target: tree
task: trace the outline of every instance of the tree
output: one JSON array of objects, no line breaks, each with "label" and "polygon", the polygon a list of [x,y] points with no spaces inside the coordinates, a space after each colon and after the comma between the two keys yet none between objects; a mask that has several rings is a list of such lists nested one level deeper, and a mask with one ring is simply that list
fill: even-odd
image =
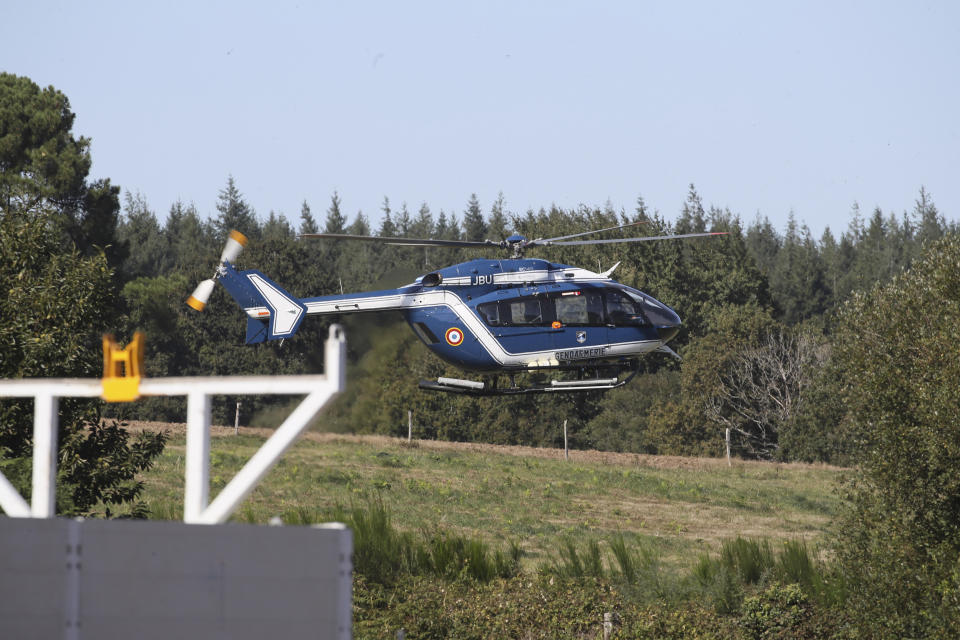
[{"label": "tree", "polygon": [[490,238],[495,241],[503,240],[507,237],[508,233],[507,219],[504,212],[505,199],[501,191],[491,208],[489,227],[488,231]]},{"label": "tree", "polygon": [[396,227],[393,222],[391,216],[391,210],[388,197],[385,196],[381,208],[383,214],[383,218],[378,232],[378,236],[383,237],[395,237],[397,233]]},{"label": "tree", "polygon": [[707,414],[720,428],[729,428],[738,438],[739,449],[751,457],[773,459],[779,449],[780,435],[803,410],[808,398],[808,392],[827,356],[826,346],[807,333],[793,332],[780,329],[767,333],[760,342],[745,345],[734,353],[723,368],[717,371],[717,383],[707,401]]},{"label": "tree", "polygon": [[[64,246],[53,222],[58,212],[43,207],[25,211],[15,207],[0,210],[0,277],[6,284],[0,292],[0,377],[94,377],[102,372],[100,334],[117,326],[113,276],[104,255],[85,257],[70,246]],[[148,468],[163,449],[165,436],[142,434],[133,441],[124,429],[101,422],[100,402],[63,399],[59,407],[57,514],[74,515],[89,512],[100,500],[110,505],[131,504],[134,513],[144,515],[145,507],[139,499],[143,484],[135,480],[136,474]],[[0,467],[23,493],[29,488],[30,456],[33,417],[31,403],[17,402],[0,406]]]},{"label": "tree", "polygon": [[0,76],[0,208],[8,209],[18,204],[22,210],[31,210],[44,199],[60,206],[76,206],[82,196],[91,161],[88,138],[74,137],[71,131],[75,118],[66,96],[52,87],[41,89],[28,78],[2,72]]},{"label": "tree", "polygon": [[209,277],[210,259],[220,249],[216,247],[215,232],[212,224],[202,220],[193,204],[185,207],[182,202],[178,201],[171,206],[163,232],[167,244],[168,260],[172,260],[174,270],[184,273],[191,277],[202,279]]},{"label": "tree", "polygon": [[720,385],[718,372],[728,370],[741,350],[758,343],[776,329],[777,325],[768,310],[753,303],[743,304],[725,304],[712,309],[705,320],[709,330],[695,336],[686,347],[681,350],[684,360],[681,366],[679,394],[654,408],[649,419],[650,440],[657,443],[657,452],[662,454],[685,455],[721,455],[723,450],[723,430],[710,416],[709,399],[718,394]]},{"label": "tree", "polygon": [[463,224],[465,232],[465,239],[471,241],[482,241],[486,239],[487,233],[487,226],[484,220],[482,211],[479,204],[476,194],[471,194],[469,199],[467,208],[464,213],[464,220]]},{"label": "tree", "polygon": [[335,190],[331,197],[331,204],[327,211],[327,215],[324,229],[324,233],[337,234],[342,234],[345,230],[347,219],[341,212],[340,205],[342,203],[338,194]]},{"label": "tree", "polygon": [[[100,333],[118,329],[121,321],[114,267],[124,254],[116,240],[119,206],[118,189],[105,180],[86,182],[90,165],[89,140],[72,136],[73,113],[65,96],[51,87],[41,91],[31,80],[0,73],[0,279],[5,283],[0,292],[0,378],[96,376],[102,371]],[[135,480],[136,474],[149,466],[163,448],[164,436],[141,436],[133,442],[124,429],[101,422],[100,402],[64,399],[59,406],[57,513],[66,514],[86,513],[100,501],[110,504],[132,504],[134,513],[143,514],[145,507],[138,501],[142,485]],[[18,488],[28,488],[33,415],[29,403],[17,402],[0,406],[0,465]]]},{"label": "tree", "polygon": [[299,234],[305,234],[318,233],[319,229],[306,200],[304,200],[301,207],[301,213],[300,218],[301,222],[299,230]]},{"label": "tree", "polygon": [[155,277],[168,271],[172,265],[166,241],[161,234],[161,229],[156,217],[142,194],[132,195],[128,190],[124,197],[124,214],[117,230],[117,238],[128,247],[134,248],[120,266],[121,272],[124,282],[140,277]]},{"label": "tree", "polygon": [[871,637],[956,637],[960,628],[960,455],[960,407],[956,393],[960,362],[955,353],[960,340],[960,237],[953,234],[930,246],[910,271],[868,292],[855,295],[840,314],[833,343],[837,361],[843,365],[841,391],[851,435],[855,438],[859,473],[848,487],[849,508],[840,517],[837,552],[850,592],[848,610],[856,612],[858,625]]},{"label": "tree", "polygon": [[225,240],[229,232],[234,229],[251,238],[259,238],[259,225],[256,215],[246,202],[237,187],[232,174],[228,179],[227,186],[220,191],[216,207],[219,213],[214,223],[218,239]]}]

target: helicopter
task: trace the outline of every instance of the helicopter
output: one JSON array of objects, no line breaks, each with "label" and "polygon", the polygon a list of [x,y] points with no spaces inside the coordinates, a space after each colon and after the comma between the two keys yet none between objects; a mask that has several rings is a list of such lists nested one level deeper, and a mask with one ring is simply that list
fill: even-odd
[{"label": "helicopter", "polygon": [[[638,373],[640,357],[656,351],[680,358],[667,344],[680,331],[681,319],[670,307],[641,291],[617,282],[610,277],[621,262],[600,273],[524,255],[529,248],[641,242],[719,236],[725,231],[606,239],[579,239],[589,235],[622,229],[640,223],[632,223],[563,236],[529,239],[517,233],[499,242],[385,237],[323,233],[300,234],[299,238],[383,243],[387,245],[501,249],[509,252],[509,257],[498,259],[480,258],[426,273],[410,284],[395,289],[301,298],[294,297],[258,269],[236,271],[233,263],[249,241],[241,232],[231,230],[213,278],[201,282],[186,303],[201,312],[219,281],[247,315],[246,344],[293,337],[307,315],[333,315],[400,310],[417,337],[438,357],[460,368],[489,376],[488,381],[444,377],[419,382],[423,390],[486,396],[557,392],[603,391],[623,386]],[[517,384],[518,374],[573,372],[574,378]],[[510,382],[500,384],[504,373]]]}]

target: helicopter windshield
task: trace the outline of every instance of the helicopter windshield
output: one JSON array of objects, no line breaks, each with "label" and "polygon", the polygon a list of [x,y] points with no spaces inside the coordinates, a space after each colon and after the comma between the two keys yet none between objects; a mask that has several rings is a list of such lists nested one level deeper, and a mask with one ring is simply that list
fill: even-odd
[{"label": "helicopter windshield", "polygon": [[616,326],[639,326],[649,324],[644,315],[640,305],[635,302],[632,297],[617,289],[608,288],[605,292],[605,300],[609,323]]}]

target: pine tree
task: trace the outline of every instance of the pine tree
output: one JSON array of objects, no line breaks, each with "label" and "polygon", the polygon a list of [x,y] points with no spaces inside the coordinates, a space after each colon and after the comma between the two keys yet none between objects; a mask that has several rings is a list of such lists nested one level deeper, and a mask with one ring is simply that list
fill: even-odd
[{"label": "pine tree", "polygon": [[397,230],[395,225],[392,220],[390,204],[388,197],[384,196],[383,202],[381,208],[383,215],[380,228],[378,232],[378,236],[383,237],[397,237]]},{"label": "pine tree", "polygon": [[355,219],[347,229],[347,233],[354,235],[370,235],[371,230],[369,223],[362,211],[358,211]]},{"label": "pine tree", "polygon": [[918,227],[917,238],[921,245],[935,241],[943,236],[947,227],[943,217],[938,211],[925,187],[921,186],[918,198],[915,202],[913,216]]},{"label": "pine tree", "polygon": [[345,227],[347,222],[346,218],[341,212],[340,206],[341,200],[336,190],[331,197],[331,204],[327,211],[327,215],[324,229],[324,233],[336,234],[340,234],[344,233]]},{"label": "pine tree", "polygon": [[484,241],[487,237],[487,226],[484,219],[476,193],[470,195],[467,208],[464,213],[464,228],[466,240],[475,241]]},{"label": "pine tree", "polygon": [[319,228],[312,214],[311,209],[305,199],[302,204],[300,218],[301,222],[299,230],[299,234],[309,234],[318,233]]},{"label": "pine tree", "polygon": [[489,226],[487,232],[491,240],[498,241],[505,239],[509,234],[506,217],[504,213],[504,209],[505,199],[501,190],[491,208]]},{"label": "pine tree", "polygon": [[395,223],[397,235],[401,237],[409,237],[412,225],[412,222],[406,202],[402,202],[400,210],[396,217]]},{"label": "pine tree", "polygon": [[236,229],[250,238],[258,238],[260,229],[258,221],[254,212],[244,200],[236,185],[234,178],[230,174],[226,187],[220,191],[216,207],[219,213],[214,223],[219,240],[225,240],[230,231]]},{"label": "pine tree", "polygon": [[677,234],[706,232],[706,218],[702,200],[693,183],[689,185],[688,194],[683,206],[676,225]]},{"label": "pine tree", "polygon": [[747,230],[746,241],[750,253],[763,273],[770,278],[774,271],[777,260],[777,256],[781,248],[781,240],[767,216],[761,218],[759,214]]},{"label": "pine tree", "polygon": [[125,281],[140,277],[154,277],[168,272],[173,265],[172,256],[168,254],[166,240],[161,234],[161,229],[155,214],[150,208],[142,194],[132,195],[128,190],[124,197],[124,214],[117,228],[117,239],[133,249],[121,265],[122,277]]},{"label": "pine tree", "polygon": [[434,224],[432,214],[428,205],[425,201],[419,209],[417,218],[411,223],[410,236],[414,238],[432,238],[434,234]]}]

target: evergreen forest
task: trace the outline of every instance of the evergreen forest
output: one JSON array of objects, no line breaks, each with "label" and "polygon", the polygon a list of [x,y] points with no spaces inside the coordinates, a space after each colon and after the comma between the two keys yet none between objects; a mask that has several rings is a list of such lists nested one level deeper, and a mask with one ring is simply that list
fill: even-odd
[{"label": "evergreen forest", "polygon": [[[512,444],[554,446],[562,441],[561,426],[566,419],[574,447],[684,455],[723,455],[725,429],[731,429],[734,453],[744,457],[843,463],[849,458],[849,441],[842,435],[843,407],[834,404],[832,355],[837,311],[855,292],[866,291],[909,268],[926,245],[953,231],[921,186],[913,210],[893,215],[878,208],[865,218],[855,203],[838,238],[828,227],[818,239],[792,215],[782,231],[760,216],[747,223],[729,210],[708,206],[693,184],[672,219],[648,208],[640,197],[632,211],[583,206],[571,211],[553,207],[519,213],[507,210],[502,194],[486,208],[471,194],[462,211],[434,211],[424,202],[413,215],[405,203],[395,208],[386,196],[375,228],[362,212],[349,219],[336,192],[318,215],[306,201],[295,221],[272,211],[260,218],[245,201],[238,184],[228,177],[209,216],[179,201],[161,218],[143,196],[127,193],[113,233],[125,336],[140,328],[148,334],[148,373],[153,376],[322,371],[322,343],[330,322],[339,321],[347,327],[351,361],[348,391],[322,421],[324,428],[348,432],[406,435],[409,410],[419,437]],[[423,273],[486,254],[474,250],[382,246],[338,241],[297,239],[298,234],[318,232],[442,239],[502,239],[515,232],[530,237],[550,237],[641,221],[627,233],[654,235],[725,230],[729,235],[697,240],[540,249],[540,255],[552,261],[600,270],[621,262],[614,278],[668,303],[685,322],[673,346],[683,358],[682,364],[658,353],[644,360],[642,373],[627,386],[610,392],[529,396],[489,399],[420,391],[416,381],[441,375],[470,377],[432,356],[397,313],[307,319],[297,337],[277,344],[243,345],[245,318],[220,287],[203,314],[182,304],[194,285],[211,274],[229,229],[238,228],[251,242],[237,262],[241,268],[257,268],[300,297],[399,286]],[[267,398],[241,404],[241,423],[270,426],[283,412]],[[151,400],[137,418],[182,421],[183,402]],[[218,421],[232,422],[235,399],[223,397],[215,410]]]}]

